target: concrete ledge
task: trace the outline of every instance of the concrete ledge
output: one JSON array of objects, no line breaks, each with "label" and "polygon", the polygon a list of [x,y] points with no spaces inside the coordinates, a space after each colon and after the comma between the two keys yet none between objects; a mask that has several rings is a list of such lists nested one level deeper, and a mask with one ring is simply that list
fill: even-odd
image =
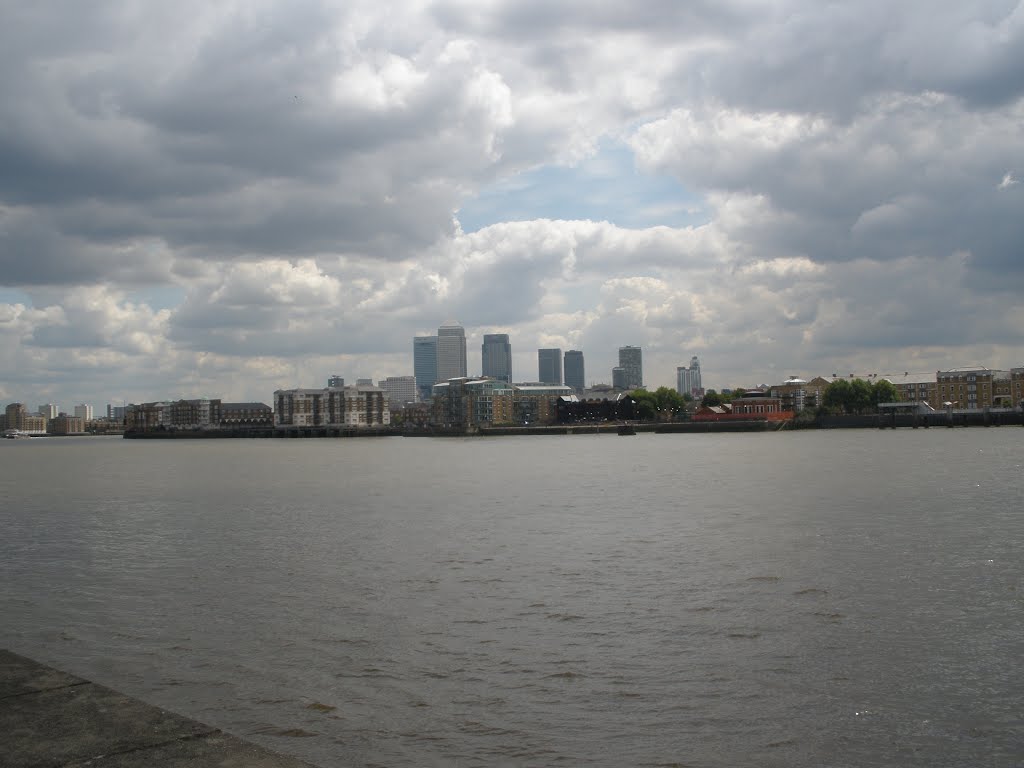
[{"label": "concrete ledge", "polygon": [[177,768],[311,768],[307,763],[275,754],[206,725],[144,703],[113,690],[54,669],[5,650],[0,650],[0,768],[139,768],[151,766]]}]

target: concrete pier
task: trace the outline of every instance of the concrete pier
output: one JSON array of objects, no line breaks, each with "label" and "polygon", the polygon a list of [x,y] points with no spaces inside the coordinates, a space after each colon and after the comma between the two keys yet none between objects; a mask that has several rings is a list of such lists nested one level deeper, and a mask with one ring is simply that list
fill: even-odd
[{"label": "concrete pier", "polygon": [[38,663],[10,651],[0,650],[0,768],[138,768],[155,766],[170,768],[311,768],[307,763],[275,754],[206,725],[144,703],[113,690]]}]

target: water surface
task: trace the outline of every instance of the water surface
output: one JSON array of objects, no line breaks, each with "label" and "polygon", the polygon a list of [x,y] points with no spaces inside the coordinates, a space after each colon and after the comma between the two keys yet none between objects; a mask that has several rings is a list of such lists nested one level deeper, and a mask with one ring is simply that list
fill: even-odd
[{"label": "water surface", "polygon": [[1020,553],[1024,539],[1020,428],[748,434],[324,440],[139,441],[99,438],[0,441],[0,644],[322,766],[646,765],[651,766],[1013,766],[1024,762]]}]

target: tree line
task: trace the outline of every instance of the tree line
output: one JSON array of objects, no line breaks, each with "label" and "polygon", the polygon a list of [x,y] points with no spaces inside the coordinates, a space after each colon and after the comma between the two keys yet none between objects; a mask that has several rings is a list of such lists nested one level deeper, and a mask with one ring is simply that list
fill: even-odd
[{"label": "tree line", "polygon": [[872,383],[861,379],[837,379],[829,384],[824,391],[822,407],[825,411],[834,413],[857,414],[877,411],[880,402],[895,402],[898,398],[897,389],[893,383],[885,379],[878,379]]},{"label": "tree line", "polygon": [[[830,413],[859,414],[877,411],[878,403],[893,402],[899,398],[895,384],[883,378],[872,382],[857,378],[853,379],[836,379],[824,389],[821,410]],[[637,389],[630,394],[636,404],[636,412],[639,419],[672,420],[685,411],[687,406],[694,399],[688,394],[680,394],[673,389],[663,386],[652,392]],[[701,406],[719,406],[743,395],[744,389],[738,389],[725,395],[709,388],[701,400]]]}]

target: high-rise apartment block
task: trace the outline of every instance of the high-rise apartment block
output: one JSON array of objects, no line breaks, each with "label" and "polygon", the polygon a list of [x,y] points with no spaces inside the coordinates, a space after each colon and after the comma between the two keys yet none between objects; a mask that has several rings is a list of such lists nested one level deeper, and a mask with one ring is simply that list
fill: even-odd
[{"label": "high-rise apartment block", "polygon": [[83,419],[83,421],[88,422],[93,420],[93,405],[79,404],[74,407],[74,416]]},{"label": "high-rise apartment block", "polygon": [[560,348],[554,348],[550,349],[538,349],[538,381],[543,384],[547,384],[562,385],[562,353]]},{"label": "high-rise apartment block", "polygon": [[685,394],[697,397],[702,395],[702,387],[700,365],[697,357],[693,356],[690,361],[690,367],[677,367],[677,392],[682,395]]},{"label": "high-rise apartment block", "polygon": [[38,414],[49,420],[57,417],[59,413],[58,405],[53,404],[46,404],[38,406]]},{"label": "high-rise apartment block", "polygon": [[341,376],[336,374],[329,376],[327,384],[328,388],[345,388],[345,379]]},{"label": "high-rise apartment block", "polygon": [[619,348],[619,367],[625,370],[624,389],[635,389],[643,386],[642,351],[640,347],[627,345]]},{"label": "high-rise apartment block", "polygon": [[431,389],[438,380],[437,373],[437,336],[420,336],[413,338],[414,375],[420,400],[425,402],[431,400]]},{"label": "high-rise apartment block", "polygon": [[567,350],[564,356],[564,381],[565,385],[570,387],[578,394],[582,392],[585,388],[585,380],[584,357],[582,351],[574,350]]},{"label": "high-rise apartment block", "polygon": [[481,350],[482,357],[481,364],[481,371],[483,376],[510,383],[512,379],[512,366],[511,347],[508,334],[484,334]]},{"label": "high-rise apartment block", "polygon": [[463,327],[456,323],[449,323],[440,327],[437,334],[437,348],[436,381],[446,381],[453,378],[467,377],[467,361],[465,332]]}]

